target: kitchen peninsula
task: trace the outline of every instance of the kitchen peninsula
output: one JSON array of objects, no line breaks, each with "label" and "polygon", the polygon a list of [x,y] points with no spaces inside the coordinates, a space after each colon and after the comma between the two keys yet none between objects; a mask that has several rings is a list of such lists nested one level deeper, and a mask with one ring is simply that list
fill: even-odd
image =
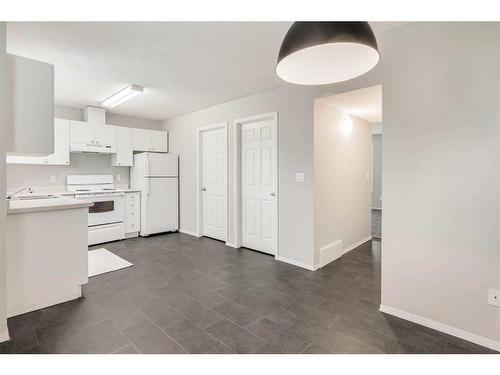
[{"label": "kitchen peninsula", "polygon": [[81,296],[81,285],[88,283],[87,234],[88,207],[93,204],[88,201],[53,195],[36,195],[8,200],[6,237],[7,253],[7,315],[10,317],[77,298]]}]

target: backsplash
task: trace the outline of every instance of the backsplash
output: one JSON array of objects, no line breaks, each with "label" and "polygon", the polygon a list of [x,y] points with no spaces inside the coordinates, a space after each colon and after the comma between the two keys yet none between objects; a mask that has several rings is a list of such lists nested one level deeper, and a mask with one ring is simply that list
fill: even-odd
[{"label": "backsplash", "polygon": [[[7,188],[8,192],[16,188],[29,187],[35,188],[40,187],[54,187],[60,188],[66,186],[66,176],[74,174],[111,174],[115,177],[115,185],[129,185],[129,167],[117,167],[111,166],[111,155],[85,154],[72,153],[70,157],[70,166],[26,165],[10,164],[6,165]],[[116,175],[120,175],[120,181],[116,180]],[[51,176],[55,176],[55,181],[51,182]]]}]

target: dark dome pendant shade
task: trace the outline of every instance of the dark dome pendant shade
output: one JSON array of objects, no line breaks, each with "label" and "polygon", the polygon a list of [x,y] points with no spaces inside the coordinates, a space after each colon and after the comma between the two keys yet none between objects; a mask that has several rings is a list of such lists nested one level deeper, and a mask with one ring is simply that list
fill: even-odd
[{"label": "dark dome pendant shade", "polygon": [[327,84],[349,80],[365,73],[372,69],[378,62],[380,58],[376,38],[368,22],[294,22],[287,33],[283,41],[279,52],[276,70],[277,75],[284,80],[292,83],[306,85],[314,85]]}]

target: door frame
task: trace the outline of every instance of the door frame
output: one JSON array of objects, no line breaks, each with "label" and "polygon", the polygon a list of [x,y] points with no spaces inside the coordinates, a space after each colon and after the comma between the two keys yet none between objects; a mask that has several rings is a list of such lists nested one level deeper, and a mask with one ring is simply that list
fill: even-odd
[{"label": "door frame", "polygon": [[242,150],[241,137],[241,130],[243,125],[250,123],[269,119],[273,120],[273,126],[276,134],[275,143],[276,177],[275,175],[276,187],[276,211],[275,226],[276,230],[275,251],[274,257],[278,259],[279,253],[279,168],[279,140],[278,111],[272,112],[234,120],[234,180],[233,186],[234,190],[233,195],[234,200],[233,204],[234,208],[234,247],[238,248],[242,247],[242,161],[241,154]]},{"label": "door frame", "polygon": [[202,194],[203,170],[203,147],[202,136],[204,132],[221,129],[224,129],[226,138],[225,147],[225,182],[224,186],[225,194],[225,209],[226,213],[225,228],[225,241],[228,245],[228,219],[229,215],[228,202],[228,138],[228,121],[213,125],[199,128],[198,127],[196,136],[197,138],[197,181],[196,185],[197,191],[196,198],[197,196],[197,237],[203,237],[203,215]]}]

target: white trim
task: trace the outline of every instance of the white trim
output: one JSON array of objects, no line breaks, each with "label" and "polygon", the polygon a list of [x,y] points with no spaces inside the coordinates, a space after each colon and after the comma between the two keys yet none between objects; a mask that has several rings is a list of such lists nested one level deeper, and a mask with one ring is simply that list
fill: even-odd
[{"label": "white trim", "polygon": [[201,237],[198,233],[191,231],[183,229],[182,229],[177,230],[181,233],[196,237]]},{"label": "white trim", "polygon": [[427,327],[465,340],[500,352],[500,342],[494,340],[486,337],[482,336],[442,323],[423,317],[401,310],[381,304],[379,310],[380,311]]},{"label": "white trim", "polygon": [[226,244],[226,246],[232,247],[234,248],[238,248],[234,242],[231,242],[227,241]]},{"label": "white trim", "polygon": [[234,198],[234,243],[236,248],[242,247],[241,228],[241,202],[242,198],[241,189],[241,127],[245,124],[270,118],[274,120],[274,124],[276,137],[275,141],[276,177],[276,194],[277,198],[276,205],[276,228],[275,259],[278,259],[279,253],[279,122],[278,111],[272,112],[234,120],[234,174],[233,178],[234,192],[233,200]]},{"label": "white trim", "polygon": [[241,176],[241,127],[239,124],[238,120],[235,120],[234,125],[234,141],[233,139],[234,148],[233,163],[234,161],[233,169],[233,203],[234,207],[233,208],[234,212],[233,217],[234,223],[234,243],[236,248],[241,248]]},{"label": "white trim", "polygon": [[319,252],[320,261],[318,267],[319,268],[323,267],[328,264],[342,257],[344,253],[342,246],[342,240],[337,240],[321,248]]},{"label": "white trim", "polygon": [[[229,176],[228,171],[228,142],[229,138],[228,133],[228,121],[214,125],[197,128],[196,138],[197,152],[197,185],[196,183],[197,191],[197,230],[196,237],[203,237],[202,211],[202,207],[201,203],[202,199],[201,185],[202,177],[202,173],[201,167],[203,154],[200,152],[202,144],[200,140],[201,138],[201,133],[208,131],[219,129],[224,129],[226,137],[225,152],[225,203],[226,209],[225,232],[225,238],[226,244],[229,237],[228,228],[229,227],[227,223],[229,215],[228,198],[228,180]],[[185,233],[190,234],[192,233]]]},{"label": "white trim", "polygon": [[382,208],[380,207],[371,207],[372,210],[382,210]]},{"label": "white trim", "polygon": [[343,254],[345,254],[353,250],[359,246],[371,240],[372,240],[372,236],[370,235],[354,244],[343,250]]},{"label": "white trim", "polygon": [[372,132],[372,136],[375,135],[383,135],[383,123],[374,123],[371,128]]},{"label": "white trim", "polygon": [[308,269],[306,270],[314,271],[320,267],[317,265],[312,265],[300,262],[290,259],[281,257],[277,255],[275,257],[276,261],[277,260],[290,264],[303,268]]},{"label": "white trim", "polygon": [[4,342],[5,341],[9,341],[10,339],[9,333],[8,328],[6,332],[0,333],[0,343]]}]

